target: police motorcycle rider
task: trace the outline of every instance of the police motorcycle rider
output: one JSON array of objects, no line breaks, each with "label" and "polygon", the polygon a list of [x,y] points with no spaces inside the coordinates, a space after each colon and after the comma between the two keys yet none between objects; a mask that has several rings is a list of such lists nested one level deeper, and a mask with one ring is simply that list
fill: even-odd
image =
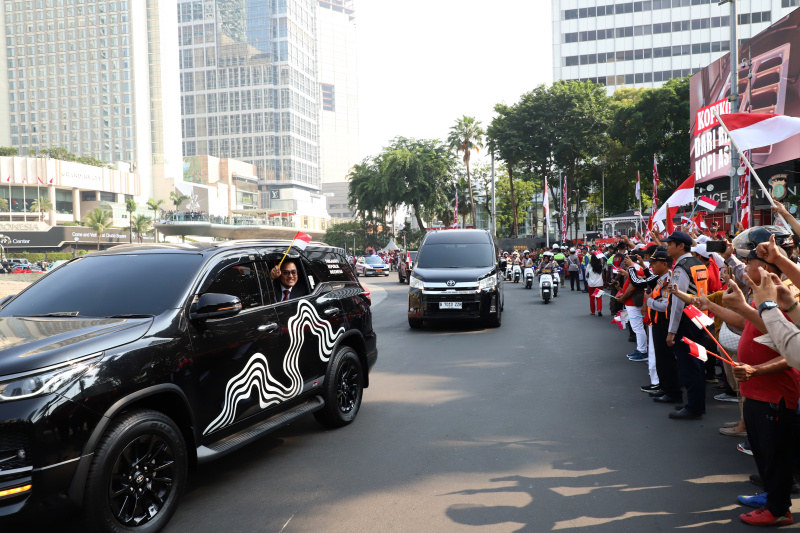
[{"label": "police motorcycle rider", "polygon": [[553,275],[558,267],[557,263],[553,259],[554,254],[549,251],[545,251],[542,259],[538,266],[539,288],[539,294],[548,304],[549,298],[557,296],[557,284]]},{"label": "police motorcycle rider", "polygon": [[513,282],[515,283],[519,282],[522,276],[521,262],[519,252],[514,251],[512,255],[512,272]]},{"label": "police motorcycle rider", "polygon": [[529,250],[524,250],[522,262],[524,276],[525,288],[528,289],[532,288],[533,281],[534,275],[534,260]]},{"label": "police motorcycle rider", "polygon": [[510,280],[512,264],[511,258],[508,252],[503,252],[502,257],[500,261],[501,272],[503,273],[505,280]]},{"label": "police motorcycle rider", "polygon": [[560,283],[560,287],[565,287],[565,279],[564,275],[565,273],[566,257],[562,249],[558,244],[553,244],[553,258],[558,265],[558,269],[561,271],[554,271],[556,279],[556,283]]}]

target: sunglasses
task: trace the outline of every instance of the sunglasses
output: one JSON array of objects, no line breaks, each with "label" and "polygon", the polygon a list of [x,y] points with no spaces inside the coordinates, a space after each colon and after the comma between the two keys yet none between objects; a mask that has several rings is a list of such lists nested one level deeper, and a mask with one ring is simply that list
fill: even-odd
[{"label": "sunglasses", "polygon": [[281,273],[286,276],[296,276],[298,275],[298,271],[296,270],[292,270],[290,271],[286,270],[282,270]]}]

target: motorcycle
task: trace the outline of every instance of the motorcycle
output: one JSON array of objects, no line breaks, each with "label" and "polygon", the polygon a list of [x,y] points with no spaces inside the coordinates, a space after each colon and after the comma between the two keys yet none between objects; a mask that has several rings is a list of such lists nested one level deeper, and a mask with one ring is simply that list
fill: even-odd
[{"label": "motorcycle", "polygon": [[539,277],[539,288],[540,296],[543,300],[546,305],[553,296],[554,287],[557,287],[552,274],[549,269],[542,271]]},{"label": "motorcycle", "polygon": [[560,278],[562,270],[560,266],[554,270],[552,275],[553,291],[553,297],[557,297],[559,285],[560,285]]},{"label": "motorcycle", "polygon": [[525,289],[531,289],[533,284],[534,274],[534,268],[529,266],[525,268],[524,273],[525,285]]},{"label": "motorcycle", "polygon": [[513,281],[514,283],[518,283],[520,281],[521,277],[521,268],[519,264],[515,264],[514,263],[512,273],[513,271]]},{"label": "motorcycle", "polygon": [[512,278],[512,265],[510,261],[506,264],[505,275],[505,280],[509,282]]}]

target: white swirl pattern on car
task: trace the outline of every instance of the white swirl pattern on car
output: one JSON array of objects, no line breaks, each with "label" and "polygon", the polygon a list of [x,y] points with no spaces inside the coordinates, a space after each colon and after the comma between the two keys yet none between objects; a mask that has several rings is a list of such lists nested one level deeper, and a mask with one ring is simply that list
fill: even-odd
[{"label": "white swirl pattern on car", "polygon": [[257,391],[260,409],[264,409],[297,396],[302,390],[303,383],[299,368],[299,355],[305,339],[306,326],[319,340],[320,345],[319,356],[323,362],[328,362],[338,338],[345,331],[342,326],[335,334],[330,322],[321,318],[314,307],[306,300],[300,300],[297,312],[288,322],[288,329],[290,337],[290,346],[283,362],[283,371],[292,383],[287,387],[271,375],[265,355],[258,353],[254,354],[247,363],[242,371],[228,381],[226,388],[224,408],[202,433],[205,435],[229,425],[235,420],[237,404],[242,400],[249,398],[254,387]]}]

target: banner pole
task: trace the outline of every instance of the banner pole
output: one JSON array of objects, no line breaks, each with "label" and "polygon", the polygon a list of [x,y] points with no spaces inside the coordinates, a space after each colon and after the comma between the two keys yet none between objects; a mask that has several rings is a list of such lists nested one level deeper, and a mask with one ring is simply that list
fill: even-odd
[{"label": "banner pole", "polygon": [[[764,185],[751,163],[749,159],[739,147],[735,140],[731,135],[729,130],[722,120],[716,108],[713,108],[713,112],[719,123],[725,131],[729,138],[731,143],[739,153],[742,159],[759,185],[767,199],[770,203],[772,207],[777,207],[771,195]],[[785,227],[790,227],[787,221],[778,213],[775,214],[783,221]],[[754,221],[750,219],[750,226],[754,226]]]},{"label": "banner pole", "polygon": [[288,253],[293,245],[294,239],[290,244],[283,256],[280,262],[277,266],[280,268],[284,260],[288,254]]}]

